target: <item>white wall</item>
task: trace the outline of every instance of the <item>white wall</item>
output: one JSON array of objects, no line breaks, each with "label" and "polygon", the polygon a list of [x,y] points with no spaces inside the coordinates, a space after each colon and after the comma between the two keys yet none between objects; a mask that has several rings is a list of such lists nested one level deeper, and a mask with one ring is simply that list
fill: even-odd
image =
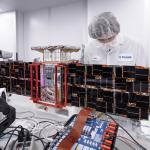
[{"label": "white wall", "polygon": [[33,61],[34,58],[36,58],[40,57],[42,61],[42,55],[40,55],[40,53],[33,51],[31,51],[31,47],[34,46],[44,46],[48,44],[49,25],[49,9],[42,9],[44,10],[40,10],[31,12],[24,13],[24,47],[24,52],[25,50],[24,56],[24,60],[29,61]]},{"label": "white wall", "polygon": [[16,15],[16,30],[17,28],[16,33],[16,42],[17,40],[16,45],[16,51],[18,52],[18,56],[19,60],[23,60],[21,59],[24,58],[25,53],[24,48],[24,39],[23,41],[24,35],[24,20],[23,16],[24,16],[22,12],[17,12]]},{"label": "white wall", "polygon": [[[31,51],[31,46],[37,46],[41,45],[45,46],[46,45],[57,44],[70,45],[79,46],[86,41],[87,41],[87,32],[85,32],[87,28],[87,13],[86,0],[82,0],[84,1],[80,1],[69,3],[69,4],[56,7],[52,8],[43,9],[24,13],[23,29],[24,31],[23,45],[25,53],[20,55],[24,60],[28,61],[32,61],[35,57],[40,57],[42,61],[42,56],[41,54],[37,52]],[[78,54],[74,54],[74,58],[79,58],[80,54],[79,52]]]},{"label": "white wall", "polygon": [[85,18],[85,16],[83,16],[85,12],[83,5],[82,7],[82,2],[76,2],[69,4],[66,6],[62,6],[54,8],[51,8],[50,19],[50,33],[49,38],[53,45],[54,44],[58,44],[67,43],[73,45],[81,45],[84,39],[83,38],[83,32],[86,25]]},{"label": "white wall", "polygon": [[144,23],[144,0],[106,0],[88,0],[88,23],[90,22],[93,17],[102,12],[110,11],[114,13],[120,23],[121,27],[121,32],[124,34],[128,34],[126,35],[139,39],[137,40],[142,40]]},{"label": "white wall", "polygon": [[[143,37],[144,41],[143,42],[145,49],[147,49],[148,53],[147,51],[149,58],[150,58],[150,1],[148,0],[144,0],[144,23],[143,21],[144,26]],[[149,60],[149,67],[150,65],[150,59]]]},{"label": "white wall", "polygon": [[[120,23],[121,27],[121,33],[138,41],[144,46],[146,50],[148,55],[150,55],[149,50],[150,52],[150,27],[149,29],[150,21],[150,1],[148,0],[104,0],[88,0],[88,24],[92,19],[93,17],[102,12],[110,11],[114,13]],[[90,37],[89,40],[91,40]]]},{"label": "white wall", "polygon": [[[112,11],[117,17],[121,25],[121,32],[126,35],[139,41],[144,45],[148,54],[150,47],[150,41],[149,43],[150,35],[150,30],[149,26],[150,22],[150,8],[149,10],[150,1],[148,0],[89,0],[78,0],[78,1],[70,3],[60,6],[33,11],[22,13],[19,15],[20,17],[19,21],[17,21],[18,25],[23,26],[19,28],[19,32],[17,32],[19,44],[17,44],[18,50],[21,51],[20,55],[20,59],[23,59],[27,61],[31,61],[36,57],[42,57],[38,52],[31,52],[31,46],[45,45],[54,44],[66,44],[79,46],[83,43],[87,43],[88,39],[88,33],[87,28],[89,23],[95,15],[105,11]],[[75,53],[74,58],[78,58],[80,54],[76,55]]]},{"label": "white wall", "polygon": [[13,52],[13,58],[15,58],[16,52],[16,13],[14,12],[10,12],[8,13],[4,13],[0,14],[0,49],[3,50],[11,52]]}]

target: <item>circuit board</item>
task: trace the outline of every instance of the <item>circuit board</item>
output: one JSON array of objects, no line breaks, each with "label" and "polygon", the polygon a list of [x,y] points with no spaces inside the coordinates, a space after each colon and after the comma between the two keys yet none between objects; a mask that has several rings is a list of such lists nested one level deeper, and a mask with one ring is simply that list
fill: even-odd
[{"label": "circuit board", "polygon": [[[114,122],[110,122],[96,118],[88,118],[84,126],[80,137],[76,143],[72,146],[71,150],[112,150],[114,146],[118,127]],[[57,150],[58,147],[61,142],[70,132],[74,124],[75,119],[70,124],[70,125],[64,128],[58,135],[51,144],[51,146],[50,150]],[[77,128],[76,130],[78,130]]]}]

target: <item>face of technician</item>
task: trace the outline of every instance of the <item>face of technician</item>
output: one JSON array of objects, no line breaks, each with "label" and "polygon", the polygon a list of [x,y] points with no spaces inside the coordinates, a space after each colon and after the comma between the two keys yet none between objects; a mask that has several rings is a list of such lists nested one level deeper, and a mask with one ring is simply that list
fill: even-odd
[{"label": "face of technician", "polygon": [[104,44],[108,45],[107,44],[111,43],[115,40],[117,35],[115,35],[111,37],[106,39],[97,39],[100,43]]},{"label": "face of technician", "polygon": [[102,50],[106,52],[108,54],[109,52],[109,54],[113,52],[114,50],[118,48],[117,43],[117,35],[115,35],[111,37],[106,39],[107,38],[103,39],[101,38],[96,40],[98,41],[96,47],[99,48],[101,49],[99,50]]}]

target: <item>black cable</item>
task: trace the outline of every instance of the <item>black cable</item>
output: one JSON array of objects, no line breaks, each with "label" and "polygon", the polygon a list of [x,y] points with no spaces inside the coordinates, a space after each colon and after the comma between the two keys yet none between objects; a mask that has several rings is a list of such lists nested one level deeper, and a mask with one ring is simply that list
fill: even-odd
[{"label": "black cable", "polygon": [[[18,134],[13,133],[13,134],[13,135],[18,136]],[[7,134],[4,135],[4,136],[8,134],[11,135],[12,133],[7,133]],[[16,129],[16,131],[17,131],[17,130]]]},{"label": "black cable", "polygon": [[18,127],[15,127],[10,136],[4,148],[4,150],[6,150],[7,146],[11,139],[15,131],[17,131],[17,128],[20,128],[20,126],[16,126]]},{"label": "black cable", "polygon": [[[29,117],[26,117],[20,118],[17,117],[15,118],[19,120],[20,119],[29,119],[30,117],[29,115]],[[32,118],[33,117],[31,117],[31,118]]]},{"label": "black cable", "polygon": [[9,131],[4,133],[1,133],[0,135],[0,139],[4,136],[14,131],[12,130]]},{"label": "black cable", "polygon": [[112,120],[121,128],[125,131],[128,135],[138,146],[144,150],[148,150],[144,147],[134,139],[130,133],[122,126],[111,116],[109,114],[105,113],[105,115],[109,117],[110,119],[111,117],[111,121]]},{"label": "black cable", "polygon": [[45,147],[44,150],[48,150],[50,146],[50,142],[48,142]]},{"label": "black cable", "polygon": [[[15,131],[19,131],[16,129],[18,128],[22,129],[21,128],[27,131],[27,132],[31,132],[27,130],[29,129],[24,128],[21,126],[15,127],[12,126],[8,128],[13,128],[15,130],[12,130],[6,133],[5,133],[4,137],[6,134],[11,134],[11,135],[5,147],[7,147],[8,144],[12,136],[13,135],[19,136],[16,134],[14,134]],[[42,144],[44,148],[45,148],[44,142],[46,144],[48,144],[48,143],[43,141],[42,138],[39,137],[35,135],[31,134],[31,136],[36,137],[37,140],[41,140],[40,141]],[[11,131],[12,133],[10,133]],[[6,150],[5,148],[4,150]]]},{"label": "black cable", "polygon": [[[35,135],[31,134],[31,136],[35,137],[39,140],[40,140],[44,148],[45,148],[44,142],[45,143],[47,144],[47,142],[45,142],[39,137]],[[28,129],[21,127],[18,128],[22,128],[28,132],[30,132]],[[10,126],[12,127],[8,127],[11,128],[17,128],[13,126]]]},{"label": "black cable", "polygon": [[14,142],[10,150],[14,150],[13,149],[15,145],[18,140],[18,137]]},{"label": "black cable", "polygon": [[74,119],[76,116],[77,118],[77,114],[72,115],[69,119],[68,119],[64,125],[65,127],[69,125]]},{"label": "black cable", "polygon": [[45,121],[40,121],[39,124],[43,123],[47,123],[56,124],[54,123],[49,121],[43,120]]},{"label": "black cable", "polygon": [[22,150],[26,149],[25,148],[25,146],[27,139],[27,135],[26,135],[23,142],[23,146]]},{"label": "black cable", "polygon": [[120,150],[115,146],[114,149],[116,150]]},{"label": "black cable", "polygon": [[27,117],[28,118],[17,118],[15,119],[21,120],[25,120],[30,121],[36,123],[37,126],[39,122],[34,120]]},{"label": "black cable", "polygon": [[[45,137],[34,140],[37,141],[41,139],[42,141],[44,138]],[[46,143],[46,142],[45,141],[45,143]]]},{"label": "black cable", "polygon": [[17,114],[21,114],[30,113],[33,115],[31,116],[20,118],[15,118],[18,119],[24,119],[33,118],[40,119],[53,121],[58,123],[62,123],[64,122],[60,122],[52,119],[46,118],[35,117],[35,116],[34,112],[30,111],[26,111],[22,112],[17,112]]},{"label": "black cable", "polygon": [[[41,138],[35,135],[31,134],[31,136],[33,136],[37,138],[36,140],[38,141],[39,140],[43,140],[45,138]],[[11,130],[11,131],[6,133],[4,136],[7,134],[12,134],[9,132],[11,132],[15,130]],[[14,134],[12,135],[18,136],[18,134]],[[48,143],[43,141],[43,143],[47,144]],[[17,130],[15,131],[20,131],[18,130]],[[24,127],[23,129],[25,129]],[[26,128],[26,130],[27,130],[27,129]]]},{"label": "black cable", "polygon": [[30,144],[32,139],[31,138],[31,133],[30,132],[26,132],[25,135],[23,142],[23,146],[22,150],[24,150],[26,145],[26,142],[30,142]]},{"label": "black cable", "polygon": [[131,138],[131,140],[125,137],[121,136],[117,136],[117,138],[120,138],[125,140],[137,146],[137,145]]},{"label": "black cable", "polygon": [[[35,135],[30,135],[37,138],[37,140],[40,140],[44,148],[45,148],[44,141],[42,139]],[[46,141],[45,143],[47,144]]]},{"label": "black cable", "polygon": [[117,140],[119,140],[125,144],[133,150],[136,150],[131,144],[127,142],[122,139],[117,138]]},{"label": "black cable", "polygon": [[[44,140],[46,138],[38,138],[36,139],[35,140],[35,141]],[[47,142],[43,141],[43,143],[48,144]]]},{"label": "black cable", "polygon": [[[18,128],[23,129],[29,132],[31,132],[27,129],[22,127],[23,126],[18,126]],[[7,128],[14,128],[15,129],[17,127],[13,126],[11,126]]]},{"label": "black cable", "polygon": [[40,130],[39,137],[41,137],[41,134],[44,129],[53,124],[49,124],[45,126]]},{"label": "black cable", "polygon": [[24,112],[17,112],[17,114],[22,114],[31,113],[33,115],[31,116],[26,117],[24,118],[29,118],[30,117],[31,118],[35,116],[35,114],[31,111],[26,111]]},{"label": "black cable", "polygon": [[56,124],[54,122],[56,122],[59,124],[64,124],[64,122],[60,122],[52,119],[46,118],[36,117],[32,117],[34,118],[44,120],[46,120],[55,121],[53,122],[51,123]]}]

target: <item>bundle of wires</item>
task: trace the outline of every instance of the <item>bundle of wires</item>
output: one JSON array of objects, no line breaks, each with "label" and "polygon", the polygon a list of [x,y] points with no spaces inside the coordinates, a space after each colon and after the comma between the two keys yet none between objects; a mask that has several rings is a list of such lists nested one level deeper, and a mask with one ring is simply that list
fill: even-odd
[{"label": "bundle of wires", "polygon": [[[139,148],[143,150],[148,150],[144,147],[132,137],[132,135],[122,126],[110,115],[106,113],[104,114],[107,116],[113,121],[123,130],[124,130],[124,131],[134,142]],[[134,150],[136,148],[133,148],[133,146],[132,146],[126,142],[125,142],[128,146],[132,147],[132,149]],[[124,141],[123,140],[119,138],[120,141]]]},{"label": "bundle of wires", "polygon": [[32,114],[30,115],[25,117],[19,118],[15,118],[18,119],[24,119],[31,118],[35,117],[35,116],[34,112],[30,111],[26,111],[22,112],[15,112],[19,115],[26,114],[30,113],[28,114]]},{"label": "bundle of wires", "polygon": [[[46,139],[46,137],[42,137],[41,139],[41,137],[43,130],[49,126],[54,125],[64,125],[64,123],[62,122],[58,122],[58,121],[47,118],[45,118],[35,117],[35,114],[34,113],[30,111],[25,111],[27,112],[20,112],[19,114],[29,113],[32,115],[22,118],[16,118],[19,119],[26,119],[31,121],[36,122],[36,128],[37,126],[38,128],[41,123],[49,123],[41,129],[39,133],[39,137],[32,134],[30,135],[36,137],[36,141],[40,140],[43,145],[44,149],[45,147],[43,139]],[[132,140],[132,143],[136,144],[139,148],[143,150],[148,150],[144,147],[132,137],[132,135],[122,126],[110,115],[106,113],[104,114],[107,116],[113,121],[123,130],[127,133],[127,135],[133,140],[127,139],[124,137],[117,137],[117,139],[123,142],[127,145],[133,150],[135,150],[135,149],[130,143],[125,140],[127,140],[131,142]],[[12,136],[17,129],[17,128],[21,128],[19,127],[14,127],[14,129],[15,130],[11,131],[11,135],[5,147],[7,147],[8,144]],[[37,122],[34,120],[33,121],[33,118],[43,120],[39,122]],[[118,149],[116,146],[115,149]],[[27,130],[26,128],[25,130]],[[32,132],[31,130],[30,132]],[[48,144],[47,142],[46,144]],[[9,133],[10,135],[10,132]]]},{"label": "bundle of wires", "polygon": [[[32,133],[36,133],[36,132],[40,131],[40,135],[41,133],[45,129],[45,125],[41,130],[41,124],[46,124],[46,128],[49,126],[53,125],[58,128],[59,128],[60,125],[61,127],[64,126],[64,122],[62,122],[50,119],[51,118],[46,118],[36,117],[34,113],[31,111],[25,111],[23,112],[16,112],[20,115],[23,115],[23,117],[19,116],[21,117],[15,119],[20,120],[22,121],[18,124],[16,125],[20,125],[20,124],[26,128],[31,129],[32,129],[31,131]],[[25,124],[26,126],[28,122],[28,126],[29,125],[32,124],[30,128],[26,127]],[[29,114],[29,116],[26,115],[27,114]],[[24,115],[24,113],[25,114],[25,118]],[[25,122],[26,120],[27,122]],[[39,121],[40,120],[42,121]],[[47,125],[48,124],[50,125]]]},{"label": "bundle of wires", "polygon": [[[26,131],[27,134],[28,132],[28,135],[32,136],[30,137],[35,137],[37,141],[40,141],[42,143],[44,150],[46,150],[48,144],[49,146],[50,143],[45,142],[43,139],[31,133],[28,129],[21,127],[23,126],[12,127],[14,126],[8,128],[13,129],[9,131],[1,134],[0,137],[0,139],[7,135],[10,135],[4,148],[4,150],[6,150],[7,147],[12,137],[14,136],[18,137],[20,135],[15,133],[17,130],[18,133],[22,131],[20,130]],[[23,150],[24,150],[26,142],[26,138],[25,136],[23,143]],[[13,150],[14,146],[16,143],[18,139],[19,138],[17,138],[14,143],[12,147],[11,146],[11,150]]]},{"label": "bundle of wires", "polygon": [[[20,116],[15,119],[20,120],[20,123],[16,122],[17,123],[20,125],[9,127],[13,130],[10,130],[6,132],[2,132],[4,133],[0,134],[0,139],[1,139],[7,136],[8,140],[4,148],[4,150],[7,148],[11,140],[15,135],[16,137],[16,139],[13,143],[11,150],[13,150],[14,147],[18,140],[18,138],[17,137],[19,136],[18,132],[19,133],[21,129],[25,130],[26,132],[30,134],[31,137],[35,137],[35,141],[41,141],[42,145],[43,145],[44,149],[47,149],[50,144],[50,143],[47,138],[48,137],[42,136],[43,130],[49,126],[52,126],[56,128],[60,126],[62,127],[64,124],[64,122],[62,122],[54,120],[48,118],[44,118],[36,117],[35,116],[34,112],[30,111],[27,111],[23,112],[17,112]],[[29,125],[31,121],[31,123],[33,127],[28,129],[25,127],[23,127],[25,123],[25,119],[27,122],[28,121]],[[24,150],[26,143],[26,136],[24,137],[23,146],[23,150]],[[36,129],[40,132],[40,136],[35,135],[34,132]],[[41,124],[45,124],[46,122],[46,125],[45,126],[41,128]],[[47,141],[49,142],[45,142],[45,140]],[[37,121],[40,120],[42,121]],[[23,119],[24,121],[22,121]]]}]

